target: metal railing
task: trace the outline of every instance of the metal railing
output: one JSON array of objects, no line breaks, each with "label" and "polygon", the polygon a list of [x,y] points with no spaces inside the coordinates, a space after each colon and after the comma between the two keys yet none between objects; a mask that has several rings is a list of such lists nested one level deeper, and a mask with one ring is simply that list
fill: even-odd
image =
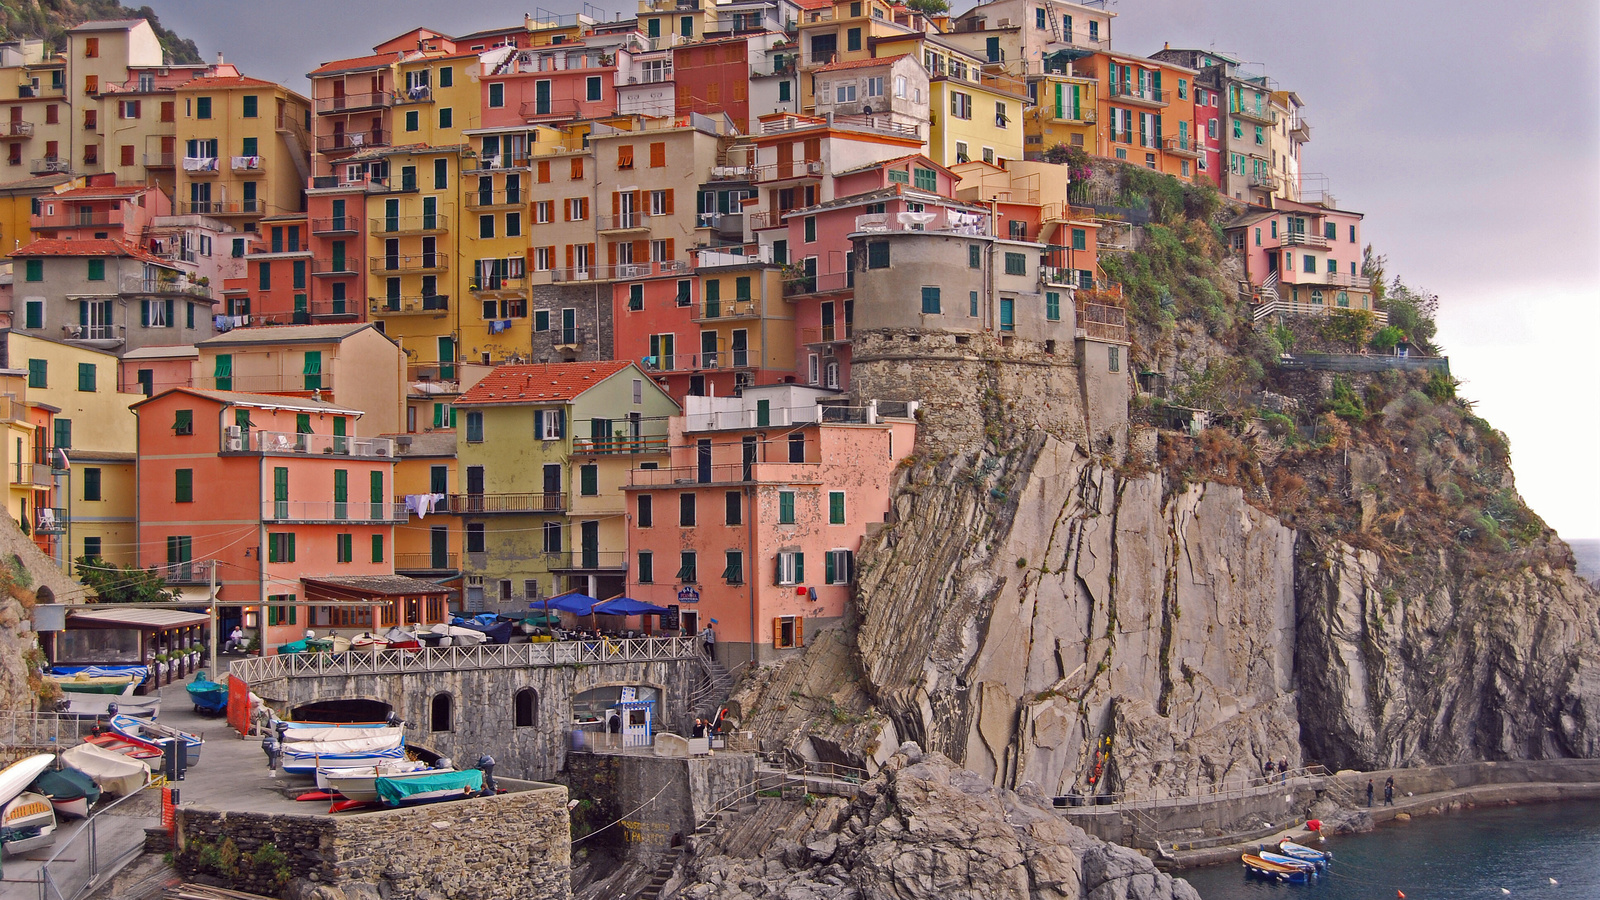
[{"label": "metal railing", "polygon": [[564,512],[567,507],[567,494],[563,492],[539,492],[493,493],[451,493],[448,498],[450,513],[461,514],[522,513],[539,512]]},{"label": "metal railing", "polygon": [[597,223],[599,231],[615,231],[641,229],[646,229],[650,227],[650,215],[642,211],[634,211],[611,216],[600,216]]},{"label": "metal railing", "polygon": [[[131,793],[95,811],[74,834],[52,846],[53,852],[40,868],[37,881],[39,900],[73,900],[86,896],[100,884],[101,879],[119,870],[126,861],[143,852],[144,828],[118,828],[107,822],[108,832],[103,839],[99,834],[100,820],[124,804],[142,795],[142,791]],[[136,816],[120,812],[116,816],[124,825],[127,819],[144,820],[146,826],[160,822],[159,815]]]},{"label": "metal railing", "polygon": [[404,296],[397,298],[369,298],[369,314],[375,316],[414,315],[424,315],[441,316],[447,314],[449,307],[449,298],[445,295],[424,295],[420,296]]},{"label": "metal railing", "polygon": [[4,710],[0,712],[0,746],[16,749],[36,748],[65,749],[80,743],[95,723],[93,719],[78,716],[44,712]]},{"label": "metal railing", "polygon": [[206,298],[210,297],[210,285],[194,284],[183,278],[163,279],[149,279],[138,276],[124,277],[122,284],[122,293],[135,294],[178,294]]},{"label": "metal railing", "polygon": [[[595,569],[611,569],[624,570],[628,568],[628,554],[624,551],[579,550],[563,551],[544,555],[550,570]],[[595,610],[598,614],[606,614],[602,607]]]},{"label": "metal railing", "polygon": [[732,484],[743,483],[815,483],[820,477],[819,464],[812,462],[791,463],[783,462],[755,462],[750,464],[734,463],[694,466],[666,467],[654,469],[630,469],[628,485],[632,487],[671,487],[689,485]]},{"label": "metal railing", "polygon": [[853,336],[853,323],[826,325],[802,329],[802,343],[809,344],[833,343],[852,340]]},{"label": "metal railing", "polygon": [[396,571],[435,571],[454,570],[458,568],[459,555],[453,551],[441,554],[425,553],[395,553],[394,558],[394,567]]},{"label": "metal railing", "polygon": [[1171,91],[1157,91],[1153,89],[1142,89],[1136,84],[1122,79],[1108,84],[1108,91],[1111,97],[1119,100],[1164,105],[1170,103]]},{"label": "metal railing", "polygon": [[529,200],[529,193],[520,190],[510,191],[502,189],[488,191],[476,190],[465,192],[465,206],[469,209],[482,209],[496,207],[525,205]]},{"label": "metal railing", "polygon": [[394,457],[394,443],[392,439],[384,438],[354,437],[307,433],[289,433],[266,431],[250,431],[243,435],[223,434],[223,452],[256,452],[278,454],[298,454],[364,457]]},{"label": "metal railing", "polygon": [[1077,331],[1082,332],[1083,336],[1099,340],[1127,341],[1126,312],[1122,307],[1109,304],[1080,301],[1075,304]]},{"label": "metal railing", "polygon": [[703,301],[693,317],[696,321],[703,320],[728,319],[758,317],[762,314],[760,301],[752,298],[736,298],[729,300],[709,300]]},{"label": "metal railing", "polygon": [[379,108],[390,105],[394,99],[394,94],[388,91],[349,94],[320,98],[315,101],[316,112],[321,114],[350,112],[365,109]]},{"label": "metal railing", "polygon": [[1233,109],[1230,104],[1230,114],[1268,125],[1276,125],[1278,121],[1278,115],[1276,111],[1271,109],[1257,110],[1242,106]]},{"label": "metal railing", "polygon": [[587,438],[575,438],[573,442],[573,455],[588,454],[659,453],[668,450],[668,439],[665,435],[655,436]]},{"label": "metal railing", "polygon": [[262,502],[262,521],[269,523],[303,522],[307,523],[352,522],[378,522],[387,523],[408,521],[409,514],[402,504],[391,501],[374,502],[367,500],[339,501],[331,500],[301,501],[280,501],[268,500]]},{"label": "metal railing", "polygon": [[185,156],[182,163],[184,170],[192,175],[206,173],[216,173],[219,169],[219,159],[215,157],[197,157]]},{"label": "metal railing", "polygon": [[[1272,295],[1253,309],[1252,316],[1254,322],[1260,322],[1275,315],[1314,316],[1324,316],[1339,312],[1354,312],[1358,309],[1329,303],[1319,304],[1307,302],[1299,302]],[[1387,311],[1382,310],[1365,310],[1373,315],[1375,323],[1385,327],[1388,323]]]},{"label": "metal railing", "polygon": [[[310,229],[313,234],[359,233],[360,216],[346,214],[348,215],[312,219],[310,223]],[[380,220],[372,220],[376,222]]]},{"label": "metal railing", "polygon": [[447,216],[443,214],[423,215],[371,218],[370,223],[370,231],[374,234],[422,234],[448,231],[449,227]]},{"label": "metal railing", "polygon": [[262,169],[263,165],[262,157],[258,156],[234,156],[230,158],[230,168],[234,171],[253,171]]},{"label": "metal railing", "polygon": [[65,532],[68,524],[67,510],[63,508],[56,508],[40,507],[35,510],[35,529],[37,534],[60,534]]},{"label": "metal railing", "polygon": [[51,487],[54,483],[54,468],[52,464],[18,462],[15,467],[13,483],[19,485],[29,485],[37,487]]},{"label": "metal railing", "polygon": [[394,273],[443,272],[449,270],[449,253],[439,252],[433,254],[385,256],[372,256],[369,261],[369,271],[377,273]]},{"label": "metal railing", "polygon": [[553,117],[572,118],[577,117],[580,109],[579,102],[575,99],[555,99],[541,103],[537,100],[520,103],[519,114],[523,119]]},{"label": "metal railing", "polygon": [[71,165],[70,160],[59,157],[45,157],[32,160],[30,164],[30,173],[36,175],[54,173],[67,173],[71,171]]},{"label": "metal railing", "polygon": [[312,275],[345,276],[358,274],[356,264],[360,261],[358,256],[349,255],[341,259],[335,258],[312,258],[310,269]]},{"label": "metal railing", "polygon": [[393,105],[402,105],[412,103],[425,103],[433,101],[431,86],[425,85],[417,85],[395,93],[393,97]]},{"label": "metal railing", "polygon": [[193,560],[181,562],[159,564],[151,567],[167,582],[173,584],[202,584],[209,583],[215,560]]},{"label": "metal railing", "polygon": [[7,135],[13,137],[24,137],[31,136],[34,132],[34,124],[21,121],[10,121],[5,126]]},{"label": "metal railing", "polygon": [[265,212],[265,201],[260,198],[250,200],[231,200],[180,201],[175,205],[179,214],[208,215],[256,214]]},{"label": "metal railing", "polygon": [[229,672],[250,685],[286,678],[419,672],[433,672],[692,659],[699,653],[697,637],[665,637],[657,638],[584,640],[517,644],[482,644],[471,647],[426,648],[418,651],[393,650],[332,653],[276,654],[231,662]]},{"label": "metal railing", "polygon": [[352,151],[370,147],[382,147],[390,145],[392,134],[380,128],[354,132],[337,132],[330,134],[318,135],[316,139],[316,151],[323,152]]},{"label": "metal railing", "polygon": [[147,168],[176,168],[176,152],[157,152],[155,153],[146,153],[142,154],[143,165]]},{"label": "metal railing", "polygon": [[783,293],[785,297],[816,293],[828,293],[854,288],[854,271],[794,275],[783,282]]}]

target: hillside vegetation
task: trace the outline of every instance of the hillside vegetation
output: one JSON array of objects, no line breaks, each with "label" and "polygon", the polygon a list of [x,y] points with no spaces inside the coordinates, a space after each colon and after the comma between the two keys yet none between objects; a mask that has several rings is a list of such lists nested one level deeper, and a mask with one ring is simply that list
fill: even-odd
[{"label": "hillside vegetation", "polygon": [[124,6],[112,0],[0,0],[0,40],[44,39],[58,51],[64,48],[66,31],[88,20],[144,18],[148,20],[160,40],[167,62],[174,64],[195,64],[203,62],[198,49],[192,40],[185,39],[162,27],[155,12],[147,5],[136,8]]}]

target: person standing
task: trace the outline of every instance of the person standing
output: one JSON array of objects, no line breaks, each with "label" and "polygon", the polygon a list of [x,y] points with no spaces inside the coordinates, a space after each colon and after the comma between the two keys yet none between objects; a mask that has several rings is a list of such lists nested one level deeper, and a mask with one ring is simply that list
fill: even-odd
[{"label": "person standing", "polygon": [[704,649],[708,656],[715,657],[714,651],[716,638],[713,626],[708,623],[701,633]]},{"label": "person standing", "polygon": [[1367,807],[1370,808],[1373,806],[1374,792],[1374,783],[1370,778],[1368,784],[1366,787],[1366,793]]},{"label": "person standing", "polygon": [[1391,776],[1386,779],[1384,791],[1385,806],[1393,806],[1394,780]]}]

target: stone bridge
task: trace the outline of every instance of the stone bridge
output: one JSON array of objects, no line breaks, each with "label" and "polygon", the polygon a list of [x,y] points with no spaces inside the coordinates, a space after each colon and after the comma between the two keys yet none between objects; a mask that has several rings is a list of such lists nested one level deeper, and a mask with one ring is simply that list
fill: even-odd
[{"label": "stone bridge", "polygon": [[[564,768],[575,697],[588,690],[613,686],[655,687],[661,694],[656,728],[687,735],[692,722],[691,695],[707,683],[705,664],[695,638],[648,638],[644,639],[489,645],[401,651],[292,654],[264,656],[234,662],[229,670],[281,716],[304,704],[342,700],[367,700],[387,704],[408,723],[407,742],[452,758],[460,765],[471,765],[483,754],[491,754],[506,777],[546,780]],[[523,694],[522,725],[518,721],[518,694],[532,689],[531,711]],[[448,722],[439,722],[434,714],[439,703],[448,704]]]}]

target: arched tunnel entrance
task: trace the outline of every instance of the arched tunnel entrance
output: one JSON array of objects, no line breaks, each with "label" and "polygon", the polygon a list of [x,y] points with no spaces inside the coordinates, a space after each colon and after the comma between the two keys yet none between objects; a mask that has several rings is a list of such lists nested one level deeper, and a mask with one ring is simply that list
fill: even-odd
[{"label": "arched tunnel entrance", "polygon": [[342,723],[367,722],[381,722],[387,720],[393,708],[390,704],[381,701],[366,699],[325,699],[299,705],[291,709],[291,718],[296,721]]}]

